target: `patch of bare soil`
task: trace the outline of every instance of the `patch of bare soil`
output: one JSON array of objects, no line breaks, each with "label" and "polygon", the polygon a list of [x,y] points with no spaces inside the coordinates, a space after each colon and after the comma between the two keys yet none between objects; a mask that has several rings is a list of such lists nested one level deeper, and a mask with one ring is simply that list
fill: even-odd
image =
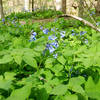
[{"label": "patch of bare soil", "polygon": [[[35,23],[35,22],[44,23],[52,22],[56,19],[51,18],[47,19],[38,19],[36,20],[32,19],[34,20],[29,20],[29,23],[32,23],[30,22]],[[21,21],[19,22],[23,25],[27,23],[25,21]]]},{"label": "patch of bare soil", "polygon": [[[43,24],[50,22],[52,22],[56,20],[56,18],[51,18],[47,19],[35,19],[31,20],[30,18],[29,23],[36,23],[34,22],[45,23]],[[66,20],[72,19],[70,17],[66,17],[68,18],[64,17],[65,21]],[[24,25],[25,24],[27,23],[24,21],[20,21],[20,23]]]}]

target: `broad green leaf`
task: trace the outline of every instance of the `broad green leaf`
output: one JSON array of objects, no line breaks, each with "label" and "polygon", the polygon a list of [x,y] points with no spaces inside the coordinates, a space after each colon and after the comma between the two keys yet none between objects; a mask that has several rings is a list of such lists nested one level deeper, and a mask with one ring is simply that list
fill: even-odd
[{"label": "broad green leaf", "polygon": [[54,100],[66,100],[64,97],[64,96],[59,95],[55,97]]},{"label": "broad green leaf", "polygon": [[28,99],[29,96],[31,92],[32,85],[31,84],[27,84],[27,85],[19,89],[17,89],[13,91],[12,92],[10,96],[11,97],[9,97],[5,100],[24,100]]},{"label": "broad green leaf", "polygon": [[66,59],[62,56],[61,56],[56,59],[63,65],[65,65],[66,61]]},{"label": "broad green leaf", "polygon": [[60,71],[63,70],[64,66],[60,64],[55,64],[57,65],[53,66],[51,70],[57,75],[59,75]]},{"label": "broad green leaf", "polygon": [[74,94],[72,95],[66,95],[65,98],[64,96],[65,100],[78,100],[78,96]]},{"label": "broad green leaf", "polygon": [[95,99],[100,100],[100,79],[99,82],[95,84],[93,81],[92,77],[89,77],[88,80],[85,85],[85,90],[88,96],[89,97],[93,99]]},{"label": "broad green leaf", "polygon": [[51,81],[47,82],[42,86],[46,89],[47,93],[49,93],[50,94],[52,90],[51,83],[49,82]]},{"label": "broad green leaf", "polygon": [[88,100],[88,96],[87,95],[83,95],[79,93],[77,93],[78,99],[79,100]]},{"label": "broad green leaf", "polygon": [[53,88],[53,89],[51,93],[51,94],[58,95],[64,95],[67,91],[67,85],[65,85],[61,84],[57,86]]},{"label": "broad green leaf", "polygon": [[0,59],[0,64],[5,64],[11,62],[13,59],[14,58],[10,55],[4,55],[2,59]]},{"label": "broad green leaf", "polygon": [[71,90],[77,93],[79,93],[83,95],[85,95],[85,91],[83,89],[80,85],[75,85],[71,87]]},{"label": "broad green leaf", "polygon": [[0,56],[7,55],[9,52],[10,51],[5,49],[2,51],[0,51]]},{"label": "broad green leaf", "polygon": [[41,88],[39,91],[39,93],[37,97],[37,100],[48,100],[49,96],[49,95],[46,90],[45,88]]},{"label": "broad green leaf", "polygon": [[45,48],[45,46],[43,45],[39,45],[35,46],[34,50],[38,52],[42,52]]},{"label": "broad green leaf", "polygon": [[49,81],[50,80],[52,80],[50,79],[54,76],[53,75],[50,70],[46,70],[42,73],[40,74],[44,74],[47,81],[48,80]]},{"label": "broad green leaf", "polygon": [[84,95],[85,95],[85,92],[81,86],[81,83],[82,85],[85,81],[85,79],[84,78],[80,76],[81,77],[71,78],[69,81],[68,88],[75,92],[80,93]]},{"label": "broad green leaf", "polygon": [[21,65],[22,60],[22,56],[18,55],[14,56],[14,58],[15,62],[19,65]]},{"label": "broad green leaf", "polygon": [[54,79],[48,81],[47,79],[48,82],[45,83],[43,87],[46,89],[47,93],[49,93],[50,94],[52,90],[52,86],[56,86],[60,84],[61,83],[59,79],[58,78],[54,78]]},{"label": "broad green leaf", "polygon": [[26,63],[34,68],[37,68],[37,63],[35,59],[31,56],[27,54],[24,54],[23,59],[25,62]]},{"label": "broad green leaf", "polygon": [[6,90],[10,89],[12,82],[12,80],[8,80],[2,79],[2,81],[0,76],[0,88]]},{"label": "broad green leaf", "polygon": [[68,57],[73,55],[74,54],[74,50],[72,50],[72,49],[67,47],[67,49],[66,47],[63,51],[62,49],[63,52],[63,56],[67,58]]},{"label": "broad green leaf", "polygon": [[7,72],[4,74],[5,78],[2,77],[4,76],[0,76],[0,88],[6,90],[10,89],[10,88],[12,84],[12,82],[15,78],[14,79],[15,73],[11,73]]},{"label": "broad green leaf", "polygon": [[53,58],[48,58],[47,60],[46,58],[45,65],[46,68],[51,68],[53,65],[53,63],[55,59]]},{"label": "broad green leaf", "polygon": [[59,79],[57,78],[53,78],[55,79],[50,80],[51,85],[55,86],[60,84],[61,83]]},{"label": "broad green leaf", "polygon": [[85,83],[85,81],[84,77],[80,76],[79,77],[75,77],[70,79],[69,82],[70,85],[80,85],[84,83]]},{"label": "broad green leaf", "polygon": [[16,78],[14,76],[17,74],[13,72],[5,72],[5,74],[4,75],[6,80],[14,80]]},{"label": "broad green leaf", "polygon": [[18,65],[21,65],[23,53],[23,50],[21,49],[13,49],[11,52],[11,54],[13,57],[15,61]]},{"label": "broad green leaf", "polygon": [[25,55],[26,54],[27,54],[33,57],[41,56],[40,55],[40,53],[36,52],[32,49],[26,48],[23,49]]}]

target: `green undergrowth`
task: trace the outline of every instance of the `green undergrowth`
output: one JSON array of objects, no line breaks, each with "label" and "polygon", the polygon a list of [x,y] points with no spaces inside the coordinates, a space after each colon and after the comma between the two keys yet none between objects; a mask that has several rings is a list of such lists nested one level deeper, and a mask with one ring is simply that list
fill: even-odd
[{"label": "green undergrowth", "polygon": [[9,20],[7,19],[0,21],[0,100],[100,100],[100,33],[94,30],[80,22],[72,19],[70,20],[66,20],[63,18],[56,19],[52,22],[49,22],[45,24],[41,23],[31,23],[29,24],[25,19],[26,23],[24,25],[19,23],[19,18],[25,18],[26,15],[21,14],[23,15],[19,16],[13,18],[11,14],[9,17],[11,18]]},{"label": "green undergrowth", "polygon": [[6,19],[10,19],[8,18],[13,19],[15,18],[20,19],[24,19],[25,20],[30,18],[31,19],[38,19],[51,18],[55,18],[57,16],[62,14],[62,12],[61,11],[57,11],[49,9],[47,10],[38,10],[31,12],[26,11],[15,13],[16,12],[9,14],[11,15],[6,16]]}]

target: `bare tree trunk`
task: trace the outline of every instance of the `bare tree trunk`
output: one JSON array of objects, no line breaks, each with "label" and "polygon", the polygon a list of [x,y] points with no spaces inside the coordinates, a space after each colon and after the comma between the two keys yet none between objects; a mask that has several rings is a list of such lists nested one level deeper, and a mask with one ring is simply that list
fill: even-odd
[{"label": "bare tree trunk", "polygon": [[24,6],[26,11],[29,11],[29,0],[24,0],[25,6]]},{"label": "bare tree trunk", "polygon": [[79,0],[79,10],[78,15],[79,17],[83,17],[84,7],[83,8],[84,1],[83,0]]},{"label": "bare tree trunk", "polygon": [[34,0],[32,0],[32,11],[34,11]]},{"label": "bare tree trunk", "polygon": [[4,18],[3,7],[3,5],[2,0],[0,0],[0,18]]},{"label": "bare tree trunk", "polygon": [[62,0],[62,11],[65,15],[66,13],[66,0]]},{"label": "bare tree trunk", "polygon": [[99,15],[100,15],[100,0],[98,0],[97,3],[96,10],[96,14]]},{"label": "bare tree trunk", "polygon": [[63,1],[59,0],[55,0],[56,2],[56,10],[61,10],[62,7],[61,2]]}]

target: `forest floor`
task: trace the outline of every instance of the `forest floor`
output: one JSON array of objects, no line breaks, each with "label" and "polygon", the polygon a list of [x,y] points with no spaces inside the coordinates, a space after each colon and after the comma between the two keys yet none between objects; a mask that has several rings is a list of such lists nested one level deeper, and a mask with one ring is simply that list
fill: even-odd
[{"label": "forest floor", "polygon": [[[31,19],[30,18],[29,23],[33,22],[32,23],[38,22],[41,23],[45,23],[43,24],[50,22],[52,22],[56,20],[56,18],[49,18],[45,19]],[[21,20],[20,23],[24,25],[25,23],[26,25],[26,21]],[[72,18],[69,17],[65,18],[67,17],[63,18],[67,20]]]}]

